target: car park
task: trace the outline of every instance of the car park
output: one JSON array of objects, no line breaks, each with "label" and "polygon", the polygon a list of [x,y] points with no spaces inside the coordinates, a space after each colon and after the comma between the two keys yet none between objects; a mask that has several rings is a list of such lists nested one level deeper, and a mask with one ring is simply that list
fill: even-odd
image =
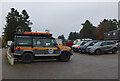
[{"label": "car park", "polygon": [[75,52],[81,51],[79,49],[79,47],[83,45],[88,41],[79,41],[78,43],[72,46],[72,50]]},{"label": "car park", "polygon": [[114,54],[116,54],[118,50],[118,48],[115,43],[116,42],[108,41],[99,41],[101,42],[97,42],[94,46],[90,46],[87,48],[87,52],[90,54],[95,54],[99,55],[104,53],[111,52]]},{"label": "car park", "polygon": [[54,58],[59,60],[63,62],[66,62],[70,60],[71,55],[73,55],[71,51],[71,48],[66,46],[58,45],[55,40],[55,38],[53,38],[51,33],[47,32],[25,32],[21,34],[16,34],[14,40],[14,42],[12,43],[10,48],[12,53],[13,53],[14,58],[22,60],[25,63],[30,63],[35,59],[48,58],[46,59],[50,58]]},{"label": "car park", "polygon": [[94,41],[90,41],[79,47],[80,52],[83,53],[87,53],[86,49],[88,48],[86,47],[93,46],[96,42],[97,44],[98,40],[92,40]]}]

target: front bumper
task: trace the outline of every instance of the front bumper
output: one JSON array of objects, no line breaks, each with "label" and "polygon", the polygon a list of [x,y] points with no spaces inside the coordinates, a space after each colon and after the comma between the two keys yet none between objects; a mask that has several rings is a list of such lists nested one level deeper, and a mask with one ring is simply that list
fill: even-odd
[{"label": "front bumper", "polygon": [[90,53],[90,48],[87,48],[86,51],[88,53]]},{"label": "front bumper", "polygon": [[85,52],[93,54],[93,53],[96,51],[89,48],[85,50],[87,51]]}]

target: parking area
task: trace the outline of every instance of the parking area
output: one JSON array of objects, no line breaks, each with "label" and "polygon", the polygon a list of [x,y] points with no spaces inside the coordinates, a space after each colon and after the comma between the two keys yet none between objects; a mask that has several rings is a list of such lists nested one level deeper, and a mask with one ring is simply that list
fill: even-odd
[{"label": "parking area", "polygon": [[4,79],[117,79],[118,77],[118,54],[110,54],[112,53],[101,55],[92,55],[82,54],[74,52],[73,51],[73,55],[70,61],[68,62],[60,62],[53,59],[49,60],[45,60],[35,61],[31,64],[25,64],[21,62],[16,62],[16,64],[11,66],[7,61],[5,57],[5,53],[6,51],[4,48],[2,54],[3,54],[2,65],[2,70],[3,68],[2,77]]}]

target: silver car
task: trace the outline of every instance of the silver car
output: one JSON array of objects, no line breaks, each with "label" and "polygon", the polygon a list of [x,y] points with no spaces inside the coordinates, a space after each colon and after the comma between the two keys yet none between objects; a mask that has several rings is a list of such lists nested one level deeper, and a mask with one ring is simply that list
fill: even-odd
[{"label": "silver car", "polygon": [[115,43],[116,42],[108,41],[101,41],[97,43],[93,46],[89,46],[87,49],[87,52],[90,54],[95,54],[99,55],[103,53],[112,52],[114,54],[116,54],[118,50],[118,48]]}]

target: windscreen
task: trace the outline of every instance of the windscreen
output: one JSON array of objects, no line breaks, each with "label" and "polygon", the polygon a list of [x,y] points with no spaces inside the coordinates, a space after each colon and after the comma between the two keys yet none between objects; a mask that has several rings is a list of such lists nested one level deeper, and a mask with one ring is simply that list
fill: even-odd
[{"label": "windscreen", "polygon": [[96,42],[98,43],[94,44],[94,46],[100,46],[102,42]]},{"label": "windscreen", "polygon": [[89,46],[91,43],[92,42],[88,42],[84,44],[85,46]]}]

